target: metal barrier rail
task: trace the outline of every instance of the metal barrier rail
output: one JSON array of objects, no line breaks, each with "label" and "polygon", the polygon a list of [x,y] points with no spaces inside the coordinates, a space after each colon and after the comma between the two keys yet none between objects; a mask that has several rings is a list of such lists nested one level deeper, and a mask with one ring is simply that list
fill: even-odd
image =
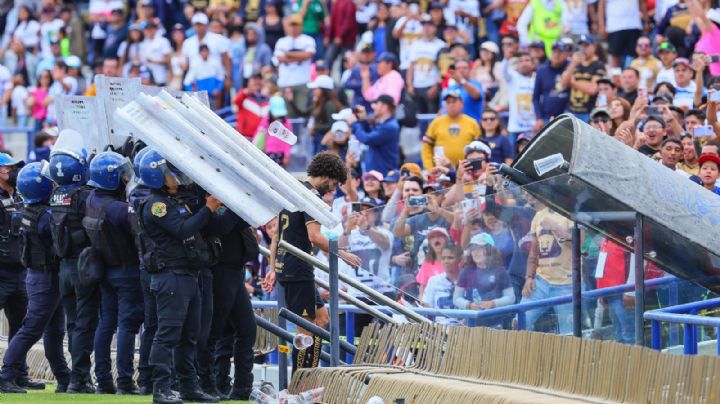
[{"label": "metal barrier rail", "polygon": [[720,356],[720,318],[697,315],[698,311],[720,307],[720,297],[708,300],[690,303],[649,311],[644,313],[644,320],[651,320],[651,347],[657,350],[661,350],[661,322],[667,322],[673,324],[682,324],[684,328],[683,346],[685,355],[696,355],[698,352],[698,326],[707,326],[714,327],[718,334],[716,353]]},{"label": "metal barrier rail", "polygon": [[[524,316],[525,312],[536,309],[571,303],[573,295],[565,295],[546,299],[480,311],[474,310],[425,308],[407,308],[418,314],[426,316],[439,316],[475,320],[507,314],[523,313],[519,318],[518,329],[525,330]],[[635,290],[633,284],[628,284],[582,292],[582,299],[588,299],[610,296]],[[671,284],[677,282],[678,278],[671,276],[649,280],[645,282],[645,287],[657,287]],[[277,302],[252,300],[253,308],[277,308]],[[360,314],[365,312],[353,305],[339,305],[340,312]],[[393,313],[392,309],[382,306],[377,306],[378,310],[385,313]]]}]

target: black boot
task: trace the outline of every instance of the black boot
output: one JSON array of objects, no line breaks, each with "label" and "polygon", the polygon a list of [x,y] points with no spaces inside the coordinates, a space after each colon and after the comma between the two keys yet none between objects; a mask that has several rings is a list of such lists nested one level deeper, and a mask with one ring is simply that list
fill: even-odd
[{"label": "black boot", "polygon": [[230,400],[240,400],[245,401],[249,400],[249,397],[252,390],[252,388],[247,388],[233,387],[233,388],[229,396]]},{"label": "black boot", "polygon": [[95,388],[93,384],[89,382],[75,383],[77,382],[71,382],[67,389],[67,394],[91,394],[95,393]]},{"label": "black boot", "polygon": [[183,404],[183,400],[177,395],[173,391],[166,387],[167,388],[161,388],[154,392],[153,397],[153,404]]},{"label": "black boot", "polygon": [[56,385],[55,393],[66,393],[68,388],[68,383],[66,382],[58,382],[57,387]]},{"label": "black boot", "polygon": [[108,394],[115,395],[117,391],[115,386],[113,382],[107,382],[105,383],[99,383],[95,392],[97,394]]},{"label": "black boot", "polygon": [[27,391],[21,387],[16,384],[14,380],[0,379],[0,392],[9,394],[14,393],[27,393]]},{"label": "black boot", "polygon": [[138,386],[138,394],[141,395],[149,395],[153,394],[153,391],[152,384],[148,385],[142,385]]},{"label": "black boot", "polygon": [[133,381],[132,383],[132,381],[127,384],[122,384],[118,383],[117,388],[117,394],[120,395],[135,395],[140,394],[140,391]]},{"label": "black boot", "polygon": [[27,389],[38,390],[45,390],[45,383],[41,381],[32,380],[27,376],[23,376],[16,379],[16,384],[20,387]]},{"label": "black boot", "polygon": [[214,403],[219,402],[219,397],[207,394],[202,389],[198,388],[190,391],[181,391],[181,398],[184,400],[193,402]]}]

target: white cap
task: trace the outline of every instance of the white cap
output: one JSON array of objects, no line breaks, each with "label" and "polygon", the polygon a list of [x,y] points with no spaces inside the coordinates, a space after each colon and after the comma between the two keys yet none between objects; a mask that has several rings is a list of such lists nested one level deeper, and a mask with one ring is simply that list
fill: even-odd
[{"label": "white cap", "polygon": [[714,9],[710,8],[712,9],[708,9],[706,13],[706,17],[713,22],[717,24],[720,24],[720,9]]},{"label": "white cap", "polygon": [[327,75],[318,75],[314,81],[307,84],[307,87],[311,89],[315,89],[317,88],[330,90],[334,90],[334,83],[331,77]]},{"label": "white cap", "polygon": [[485,143],[481,141],[473,141],[466,146],[465,145],[464,151],[466,156],[471,152],[476,151],[485,152],[487,155],[489,159],[490,157],[492,152],[489,146]]},{"label": "white cap", "polygon": [[194,14],[191,20],[192,25],[199,24],[206,25],[210,22],[206,14],[202,13],[197,13],[195,14]]},{"label": "white cap", "polygon": [[82,64],[81,60],[78,56],[72,55],[71,55],[64,58],[64,61],[68,68],[80,68]]},{"label": "white cap", "polygon": [[486,50],[493,53],[497,55],[501,52],[497,44],[491,41],[486,41],[481,44],[480,48],[484,50]]},{"label": "white cap", "polygon": [[353,110],[350,108],[346,108],[341,110],[337,113],[332,114],[332,119],[338,121],[347,121],[353,114]]},{"label": "white cap", "polygon": [[346,121],[342,120],[339,120],[334,122],[331,128],[331,132],[341,131],[342,132],[349,132],[350,128]]}]

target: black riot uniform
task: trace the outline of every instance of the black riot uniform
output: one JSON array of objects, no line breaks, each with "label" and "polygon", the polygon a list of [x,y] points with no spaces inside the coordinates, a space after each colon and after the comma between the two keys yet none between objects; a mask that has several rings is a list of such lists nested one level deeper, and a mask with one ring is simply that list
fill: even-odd
[{"label": "black riot uniform", "polygon": [[27,314],[21,328],[12,339],[3,358],[3,366],[0,372],[0,391],[9,392],[23,392],[4,389],[5,384],[16,380],[26,372],[25,362],[28,351],[42,337],[44,341],[45,355],[58,382],[57,392],[64,392],[70,380],[70,371],[67,365],[63,351],[65,318],[61,305],[57,260],[53,251],[50,233],[48,205],[38,204],[24,207],[22,214],[22,220],[20,229],[22,238],[20,254],[23,263],[27,268],[27,286],[29,297]]},{"label": "black riot uniform", "polygon": [[201,298],[198,283],[200,270],[212,262],[211,249],[200,232],[211,222],[213,214],[209,208],[203,207],[195,212],[179,199],[160,189],[153,189],[147,199],[140,204],[140,222],[144,247],[143,264],[151,274],[150,287],[157,305],[158,326],[150,353],[149,364],[152,368],[155,397],[172,397],[170,390],[173,360],[182,398],[193,401],[217,402],[218,398],[203,393],[199,385],[195,364],[195,347],[200,329]]},{"label": "black riot uniform", "polygon": [[4,190],[0,190],[0,309],[4,311],[9,323],[9,339],[10,341],[20,328],[26,312],[28,300],[26,289],[26,270],[20,261],[20,229],[22,214],[22,201],[18,195],[10,195]]},{"label": "black riot uniform", "polygon": [[91,365],[90,356],[93,350],[94,336],[98,323],[100,304],[100,293],[98,285],[82,286],[78,279],[78,258],[82,250],[90,244],[81,222],[85,214],[85,203],[90,189],[84,185],[71,188],[65,187],[57,187],[51,196],[50,205],[52,212],[50,227],[55,250],[60,260],[60,290],[67,319],[67,326],[70,352],[72,357],[72,375],[68,393],[90,393],[94,392],[90,374]]},{"label": "black riot uniform", "polygon": [[235,377],[233,389],[230,393],[230,400],[247,400],[252,389],[253,379],[252,373],[254,352],[253,347],[256,335],[256,325],[250,297],[245,287],[245,271],[244,264],[258,255],[257,242],[249,225],[235,214],[226,209],[219,217],[225,225],[230,225],[230,231],[221,235],[222,252],[219,256],[217,264],[212,267],[213,279],[213,316],[207,346],[210,352],[203,352],[198,358],[200,366],[212,369],[216,377],[210,380],[211,386],[202,385],[205,391],[217,391],[218,380],[222,380],[229,375],[219,375],[216,348],[218,341],[225,337],[230,324],[230,337],[234,336],[234,353]]}]

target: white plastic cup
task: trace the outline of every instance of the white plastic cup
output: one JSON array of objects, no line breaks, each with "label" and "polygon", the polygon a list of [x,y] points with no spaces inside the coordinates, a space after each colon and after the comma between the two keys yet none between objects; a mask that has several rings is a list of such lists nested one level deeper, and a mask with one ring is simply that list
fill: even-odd
[{"label": "white plastic cup", "polygon": [[303,350],[308,348],[313,345],[315,339],[311,336],[302,334],[298,334],[294,337],[293,342],[293,346],[298,350]]},{"label": "white plastic cup", "polygon": [[266,394],[259,389],[258,388],[254,388],[251,393],[249,397],[249,402],[252,404],[273,404],[276,400],[272,397]]},{"label": "white plastic cup", "polygon": [[284,142],[288,144],[293,145],[297,143],[297,136],[293,132],[289,130],[279,121],[274,121],[269,125],[267,133],[272,136],[279,139]]},{"label": "white plastic cup", "polygon": [[312,389],[298,394],[299,402],[302,404],[312,404],[316,403],[321,402],[322,396],[324,392],[324,387],[317,387],[319,388]]}]

